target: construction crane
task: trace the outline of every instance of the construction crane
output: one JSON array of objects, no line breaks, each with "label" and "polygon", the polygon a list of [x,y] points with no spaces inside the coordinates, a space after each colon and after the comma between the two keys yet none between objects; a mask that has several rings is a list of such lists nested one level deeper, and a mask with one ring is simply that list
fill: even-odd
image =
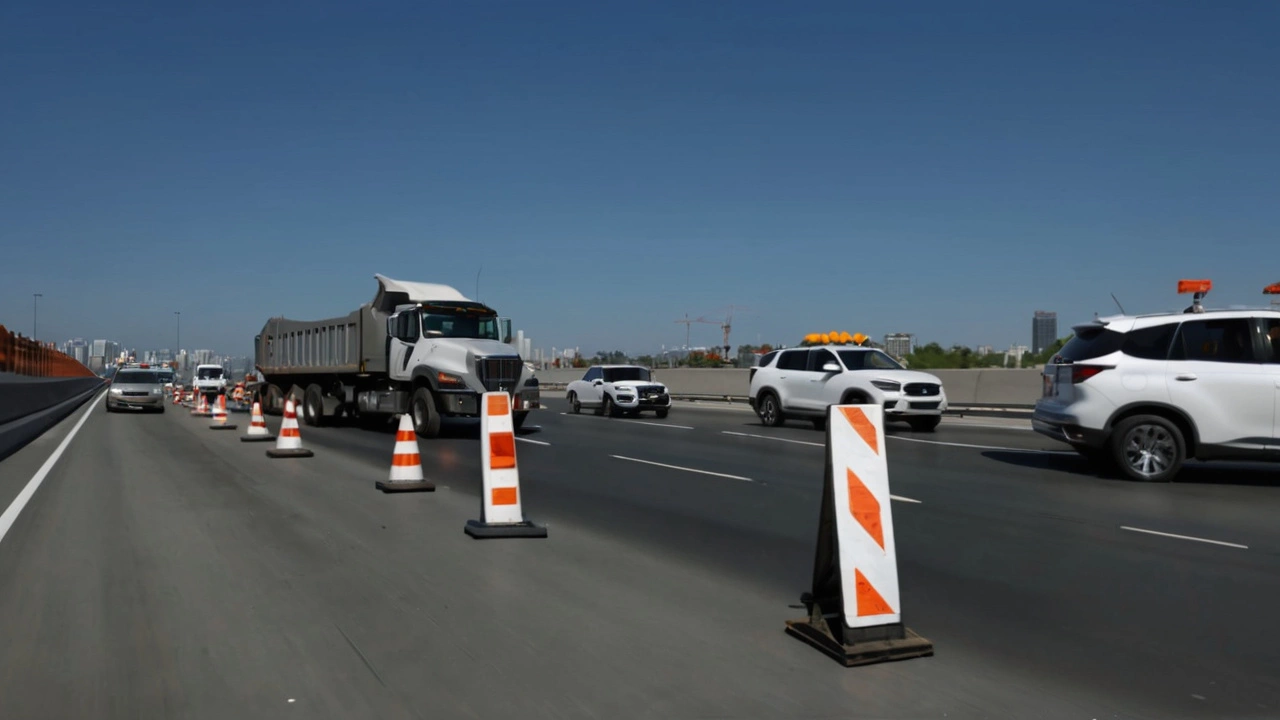
[{"label": "construction crane", "polygon": [[718,324],[718,322],[709,320],[702,317],[694,319],[689,319],[687,312],[684,319],[679,319],[673,322],[686,325],[686,342],[684,347],[686,351],[690,348],[691,336],[691,325],[695,323]]},{"label": "construction crane", "polygon": [[720,325],[723,332],[723,341],[724,355],[722,356],[725,360],[729,360],[730,346],[729,340],[732,321],[734,310],[749,310],[749,308],[739,306],[729,305],[725,321]]}]

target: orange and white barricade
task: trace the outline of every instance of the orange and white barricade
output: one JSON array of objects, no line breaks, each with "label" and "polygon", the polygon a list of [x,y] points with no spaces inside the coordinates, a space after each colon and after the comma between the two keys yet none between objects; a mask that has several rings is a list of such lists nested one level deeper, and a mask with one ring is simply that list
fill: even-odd
[{"label": "orange and white barricade", "polygon": [[418,444],[410,414],[403,414],[399,423],[389,476],[387,480],[376,482],[375,487],[387,493],[396,492],[408,492],[435,491],[435,484],[425,479],[422,467]]},{"label": "orange and white barricade", "polygon": [[302,447],[295,407],[292,398],[287,398],[285,404],[283,420],[275,448],[266,450],[267,456],[273,458],[290,458],[311,457],[315,453]]},{"label": "orange and white barricade", "polygon": [[229,423],[226,407],[226,402],[225,395],[220,395],[214,406],[212,413],[212,420],[209,429],[216,430],[233,430],[237,428],[237,424]]},{"label": "orange and white barricade", "polygon": [[212,417],[207,404],[205,395],[201,392],[196,392],[196,405],[191,414],[198,417]]},{"label": "orange and white barricade", "polygon": [[481,398],[481,453],[482,477],[481,520],[468,520],[464,531],[474,538],[515,537],[547,538],[547,529],[524,519],[522,509],[510,395],[505,392],[485,392]]},{"label": "orange and white barricade", "polygon": [[786,623],[787,633],[802,640],[849,666],[933,655],[933,645],[903,625],[884,431],[883,408],[878,405],[843,405],[830,407],[827,425],[826,466],[812,591],[801,595],[810,617]]},{"label": "orange and white barricade", "polygon": [[276,437],[270,433],[266,425],[264,416],[263,416],[260,403],[255,401],[252,407],[251,421],[250,426],[246,434],[239,439],[243,442],[260,442],[276,440]]}]

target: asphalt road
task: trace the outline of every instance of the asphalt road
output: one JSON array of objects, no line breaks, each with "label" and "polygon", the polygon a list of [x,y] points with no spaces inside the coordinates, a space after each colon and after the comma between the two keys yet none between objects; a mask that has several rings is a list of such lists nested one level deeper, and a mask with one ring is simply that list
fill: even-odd
[{"label": "asphalt road", "polygon": [[[419,443],[436,493],[386,496],[372,488],[389,470],[393,431],[303,427],[310,460],[267,460],[264,445],[238,442],[248,417],[234,415],[242,430],[216,433],[184,411],[155,415],[106,415],[99,402],[0,544],[0,692],[5,717],[381,717],[902,718],[1280,718],[1280,476],[1274,469],[1224,465],[1192,468],[1178,484],[1144,485],[1093,475],[1079,459],[1029,432],[989,422],[948,423],[931,435],[890,427],[889,455],[906,624],[935,643],[936,657],[846,670],[781,632],[810,577],[822,470],[822,434],[806,427],[764,428],[743,411],[681,408],[664,421],[573,416],[555,399],[518,444],[526,514],[549,527],[549,539],[473,542],[461,530],[479,511],[479,452],[475,426],[452,427],[445,438]],[[80,418],[80,412],[0,465],[0,508],[8,507]]]}]

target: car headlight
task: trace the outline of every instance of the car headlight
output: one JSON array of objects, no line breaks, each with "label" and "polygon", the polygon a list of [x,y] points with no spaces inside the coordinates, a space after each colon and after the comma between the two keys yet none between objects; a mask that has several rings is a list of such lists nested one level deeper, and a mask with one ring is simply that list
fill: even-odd
[{"label": "car headlight", "polygon": [[901,383],[887,380],[874,380],[870,383],[875,387],[886,392],[897,392],[901,391]]},{"label": "car headlight", "polygon": [[118,395],[122,394],[123,391],[119,388],[111,388],[109,392],[114,395]]}]

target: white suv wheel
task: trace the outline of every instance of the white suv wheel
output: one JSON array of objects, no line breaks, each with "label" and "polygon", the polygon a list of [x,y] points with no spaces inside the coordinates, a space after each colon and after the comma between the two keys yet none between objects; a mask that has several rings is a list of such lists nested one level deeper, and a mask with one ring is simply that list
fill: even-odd
[{"label": "white suv wheel", "polygon": [[1116,430],[1116,459],[1125,474],[1136,480],[1159,482],[1170,480],[1180,470],[1184,457],[1184,446],[1180,431],[1169,421],[1157,416],[1138,416],[1124,420]]}]

